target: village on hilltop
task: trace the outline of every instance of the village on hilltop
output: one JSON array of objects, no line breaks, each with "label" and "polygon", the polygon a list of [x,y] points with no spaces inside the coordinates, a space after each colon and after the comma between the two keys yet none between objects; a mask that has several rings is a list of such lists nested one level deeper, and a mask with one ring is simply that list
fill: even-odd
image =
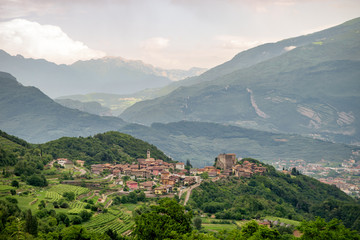
[{"label": "village on hilltop", "polygon": [[[95,164],[91,165],[91,173],[95,175],[101,175],[115,186],[122,186],[121,189],[126,191],[143,190],[148,194],[162,195],[179,192],[188,186],[199,183],[204,179],[210,178],[214,181],[227,176],[232,176],[249,178],[254,174],[262,174],[266,172],[267,168],[248,161],[243,161],[242,164],[237,164],[238,160],[235,154],[219,154],[214,165],[215,166],[206,166],[203,168],[192,168],[181,162],[171,163],[166,162],[160,159],[156,159],[152,158],[149,149],[145,159],[137,159],[137,161],[131,164],[112,164],[108,163],[102,164]],[[64,158],[60,158],[49,163],[47,167],[52,167],[55,162],[66,169],[76,168],[76,166],[84,166],[84,161],[76,159],[75,164],[69,160]],[[77,184],[77,181],[65,181],[65,183],[72,184]]]}]

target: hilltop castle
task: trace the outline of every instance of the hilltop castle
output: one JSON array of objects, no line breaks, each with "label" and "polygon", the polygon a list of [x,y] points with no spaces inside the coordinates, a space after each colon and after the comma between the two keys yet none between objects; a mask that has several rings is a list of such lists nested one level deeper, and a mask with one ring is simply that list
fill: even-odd
[{"label": "hilltop castle", "polygon": [[217,158],[216,159],[216,167],[218,167],[223,170],[231,170],[234,165],[235,165],[237,161],[236,160],[236,155],[231,153],[232,154],[228,154],[222,153],[224,154],[219,154]]}]

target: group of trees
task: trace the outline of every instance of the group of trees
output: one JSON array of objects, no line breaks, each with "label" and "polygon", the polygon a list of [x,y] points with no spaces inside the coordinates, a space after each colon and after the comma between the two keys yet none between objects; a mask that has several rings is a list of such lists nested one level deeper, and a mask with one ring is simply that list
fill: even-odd
[{"label": "group of trees", "polygon": [[145,202],[146,200],[146,196],[144,192],[142,191],[138,192],[131,192],[127,195],[121,196],[122,197],[116,196],[114,199],[112,204],[117,205],[127,203],[132,203],[134,204],[138,202]]},{"label": "group of trees", "polygon": [[[257,240],[288,240],[292,239],[311,240],[315,239],[324,240],[336,239],[345,240],[359,240],[360,236],[357,232],[346,228],[340,221],[335,219],[327,223],[324,219],[318,218],[314,221],[303,221],[298,228],[303,234],[300,238],[295,237],[291,231],[279,231],[275,228],[270,228],[260,225],[254,220],[250,221],[240,228],[229,231],[221,231],[218,233],[201,233],[201,218],[197,217],[194,218],[194,226],[191,222],[192,216],[192,212],[186,212],[184,207],[180,205],[174,200],[165,198],[158,201],[158,205],[153,205],[149,207],[144,207],[136,209],[134,214],[136,225],[132,238],[141,240],[164,239],[195,240],[214,240],[218,239],[227,240],[246,240],[250,239]],[[193,226],[197,229],[193,231]]]},{"label": "group of trees", "polygon": [[327,223],[323,218],[318,218],[314,221],[303,221],[298,228],[303,234],[299,239],[293,236],[291,231],[281,231],[275,228],[269,228],[259,225],[254,221],[250,221],[240,228],[229,231],[221,231],[217,233],[211,233],[203,232],[201,225],[201,218],[197,217],[193,219],[193,215],[192,211],[188,211],[174,199],[165,198],[158,200],[157,204],[149,206],[145,205],[134,210],[134,214],[135,225],[132,235],[128,236],[121,236],[111,229],[102,234],[87,231],[84,227],[78,225],[83,222],[89,220],[91,216],[91,212],[83,211],[71,218],[64,213],[57,213],[52,209],[43,208],[34,214],[29,210],[22,212],[18,207],[16,203],[10,199],[5,201],[0,200],[0,240],[11,239],[48,239],[59,240],[68,239],[91,240],[120,240],[124,239],[143,240],[169,239],[188,240],[213,240],[217,239],[228,240],[263,239],[276,240],[302,239],[307,240],[313,239],[326,240],[330,239],[349,240],[360,240],[360,235],[355,231],[348,229],[338,220],[334,219]]},{"label": "group of trees", "polygon": [[138,158],[145,158],[148,148],[151,152],[152,157],[166,161],[172,161],[167,156],[153,145],[123,133],[112,131],[85,138],[81,137],[77,138],[73,137],[65,137],[39,145],[44,153],[50,154],[54,158],[64,157],[71,159],[81,159],[86,161],[86,164],[104,163],[125,162],[129,163]]},{"label": "group of trees", "polygon": [[287,218],[297,220],[310,219],[316,216],[320,216],[328,220],[335,218],[341,219],[347,227],[360,230],[360,205],[353,199],[337,188],[320,182],[309,177],[300,174],[295,170],[296,176],[290,176],[274,171],[268,171],[265,176],[255,175],[249,179],[232,177],[214,182],[203,182],[199,188],[194,189],[189,203],[194,209],[198,209],[206,213],[213,214],[218,218],[223,219],[250,219],[264,217],[268,215]]}]

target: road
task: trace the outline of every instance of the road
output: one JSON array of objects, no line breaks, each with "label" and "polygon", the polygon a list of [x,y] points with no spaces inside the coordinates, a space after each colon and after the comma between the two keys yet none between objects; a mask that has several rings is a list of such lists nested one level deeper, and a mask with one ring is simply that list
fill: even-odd
[{"label": "road", "polygon": [[184,206],[186,205],[190,197],[191,193],[192,190],[197,187],[200,186],[200,183],[196,183],[198,184],[193,185],[190,187],[189,188],[187,191],[186,198],[185,196]]}]

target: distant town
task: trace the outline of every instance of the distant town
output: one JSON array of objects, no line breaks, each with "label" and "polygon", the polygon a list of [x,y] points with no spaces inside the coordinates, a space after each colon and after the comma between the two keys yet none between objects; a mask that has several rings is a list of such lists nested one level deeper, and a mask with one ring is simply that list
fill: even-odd
[{"label": "distant town", "polygon": [[[296,160],[281,160],[271,163],[278,170],[282,170],[285,172],[289,172],[293,168],[294,168],[303,174],[313,177],[326,184],[335,185],[340,189],[349,195],[356,197],[360,197],[360,163],[352,159],[345,160],[338,166],[332,166],[333,164],[331,162],[324,160],[318,163],[307,163],[301,159]],[[359,151],[351,153],[354,155],[360,155]]]}]

